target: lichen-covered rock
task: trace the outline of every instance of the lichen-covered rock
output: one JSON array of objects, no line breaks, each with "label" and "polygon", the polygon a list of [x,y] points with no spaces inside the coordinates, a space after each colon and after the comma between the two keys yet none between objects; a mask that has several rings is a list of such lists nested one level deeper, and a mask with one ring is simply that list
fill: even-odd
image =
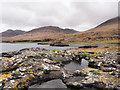
[{"label": "lichen-covered rock", "polygon": [[79,50],[63,50],[55,51],[37,48],[27,48],[19,51],[4,53],[2,58],[1,56],[0,59],[0,68],[1,66],[0,73],[0,88],[3,89],[7,88],[18,89],[23,89],[27,88],[32,85],[38,82],[42,82],[54,79],[61,79],[68,87],[73,88],[71,87],[82,88],[91,86],[93,87],[103,89],[119,89],[120,87],[120,65],[116,56],[115,52],[111,53],[112,52],[103,52],[99,53],[100,55],[101,56],[91,57],[90,57],[87,59],[91,68],[85,68],[81,70],[75,70],[74,72],[70,72],[64,69],[63,67],[66,63],[70,63],[72,61],[76,61],[81,62],[82,57],[83,58],[87,58],[83,56]]}]

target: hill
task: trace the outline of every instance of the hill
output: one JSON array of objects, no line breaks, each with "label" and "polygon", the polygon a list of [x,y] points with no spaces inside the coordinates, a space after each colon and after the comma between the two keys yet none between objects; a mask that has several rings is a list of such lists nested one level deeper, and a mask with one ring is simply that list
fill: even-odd
[{"label": "hill", "polygon": [[59,33],[70,34],[78,32],[72,29],[63,29],[56,26],[44,26],[46,27],[37,28],[27,32],[28,33],[40,33],[38,32],[42,33],[46,32],[55,33]]},{"label": "hill", "polygon": [[119,35],[120,33],[118,33],[118,22],[119,24],[118,19],[118,17],[114,18],[113,18],[104,22],[96,27],[92,29],[86,31],[73,34],[67,35],[63,38],[59,38],[59,41],[68,42],[79,42],[77,43],[84,42],[118,42]]},{"label": "hill", "polygon": [[5,38],[3,37],[2,41],[8,41],[13,42],[20,41],[18,42],[32,41],[34,42],[47,41],[55,40],[64,35],[67,34],[77,33],[78,32],[72,29],[64,29],[54,26],[44,26],[46,27],[42,27],[31,30],[21,35],[19,35],[9,38]]},{"label": "hill", "polygon": [[23,34],[24,33],[26,32],[22,30],[16,30],[8,29],[8,30],[1,33],[0,34],[1,35],[3,36],[1,37],[10,37]]},{"label": "hill", "polygon": [[118,17],[114,18],[113,18],[106,21],[102,23],[96,27],[86,31],[82,32],[78,32],[74,30],[70,29],[62,29],[58,27],[52,26],[47,26],[39,28],[34,29],[30,31],[20,35],[14,36],[10,38],[3,38],[2,42],[3,41],[16,42],[26,42],[30,41],[35,42],[62,42],[73,43],[90,42],[118,42],[119,35],[118,30]]}]

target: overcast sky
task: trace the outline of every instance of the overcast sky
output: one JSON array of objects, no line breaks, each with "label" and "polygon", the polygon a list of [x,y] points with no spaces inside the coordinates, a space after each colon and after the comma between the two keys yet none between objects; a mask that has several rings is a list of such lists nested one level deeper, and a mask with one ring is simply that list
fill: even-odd
[{"label": "overcast sky", "polygon": [[71,28],[80,31],[84,31],[94,27],[107,20],[118,16],[118,0],[3,0],[0,4],[0,27],[0,32],[4,31],[8,29],[13,29],[26,30],[26,31],[36,28],[44,26],[58,26],[62,28]]}]

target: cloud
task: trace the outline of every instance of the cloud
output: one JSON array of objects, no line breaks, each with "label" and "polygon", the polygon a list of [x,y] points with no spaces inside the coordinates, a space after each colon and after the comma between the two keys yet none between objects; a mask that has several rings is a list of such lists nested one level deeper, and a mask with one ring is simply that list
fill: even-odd
[{"label": "cloud", "polygon": [[3,31],[10,28],[15,29],[16,29],[30,30],[37,27],[48,26],[48,25],[57,26],[64,28],[71,28],[75,29],[79,31],[83,31],[92,28],[109,19],[117,16],[118,14],[118,10],[117,2],[84,2],[69,0],[53,0],[51,1],[41,0],[38,2],[17,2],[13,0],[13,2],[6,2],[6,0],[2,3],[2,23],[0,28],[2,32]]}]

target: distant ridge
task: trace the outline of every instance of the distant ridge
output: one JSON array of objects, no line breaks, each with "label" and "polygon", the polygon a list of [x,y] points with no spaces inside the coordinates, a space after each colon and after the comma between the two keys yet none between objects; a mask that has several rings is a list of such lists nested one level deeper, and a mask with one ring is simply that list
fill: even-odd
[{"label": "distant ridge", "polygon": [[118,17],[117,17],[110,19],[102,23],[96,27],[92,29],[86,31],[80,32],[78,32],[72,29],[64,29],[54,26],[48,26],[37,28],[20,35],[14,36],[10,38],[3,38],[2,41],[15,42],[31,41],[40,42],[65,42],[70,43],[79,42],[77,43],[84,42],[118,42],[119,37],[118,24]]},{"label": "distant ridge", "polygon": [[59,32],[57,33],[61,32],[65,34],[69,34],[79,32],[72,29],[68,29],[70,28],[63,29],[59,27],[55,26],[46,26],[44,27],[37,28],[27,32],[25,33],[30,33],[43,32],[47,31],[50,32]]},{"label": "distant ridge", "polygon": [[22,30],[16,30],[8,29],[8,30],[1,33],[0,34],[2,37],[12,37],[18,35],[20,35],[26,32]]},{"label": "distant ridge", "polygon": [[62,28],[55,26],[46,26],[44,27],[36,28],[22,34],[15,36],[14,36],[10,38],[3,38],[3,41],[23,41],[21,40],[26,41],[46,41],[53,40],[62,36],[66,34],[71,34],[79,32],[72,29],[67,29],[69,28],[63,29]]}]

